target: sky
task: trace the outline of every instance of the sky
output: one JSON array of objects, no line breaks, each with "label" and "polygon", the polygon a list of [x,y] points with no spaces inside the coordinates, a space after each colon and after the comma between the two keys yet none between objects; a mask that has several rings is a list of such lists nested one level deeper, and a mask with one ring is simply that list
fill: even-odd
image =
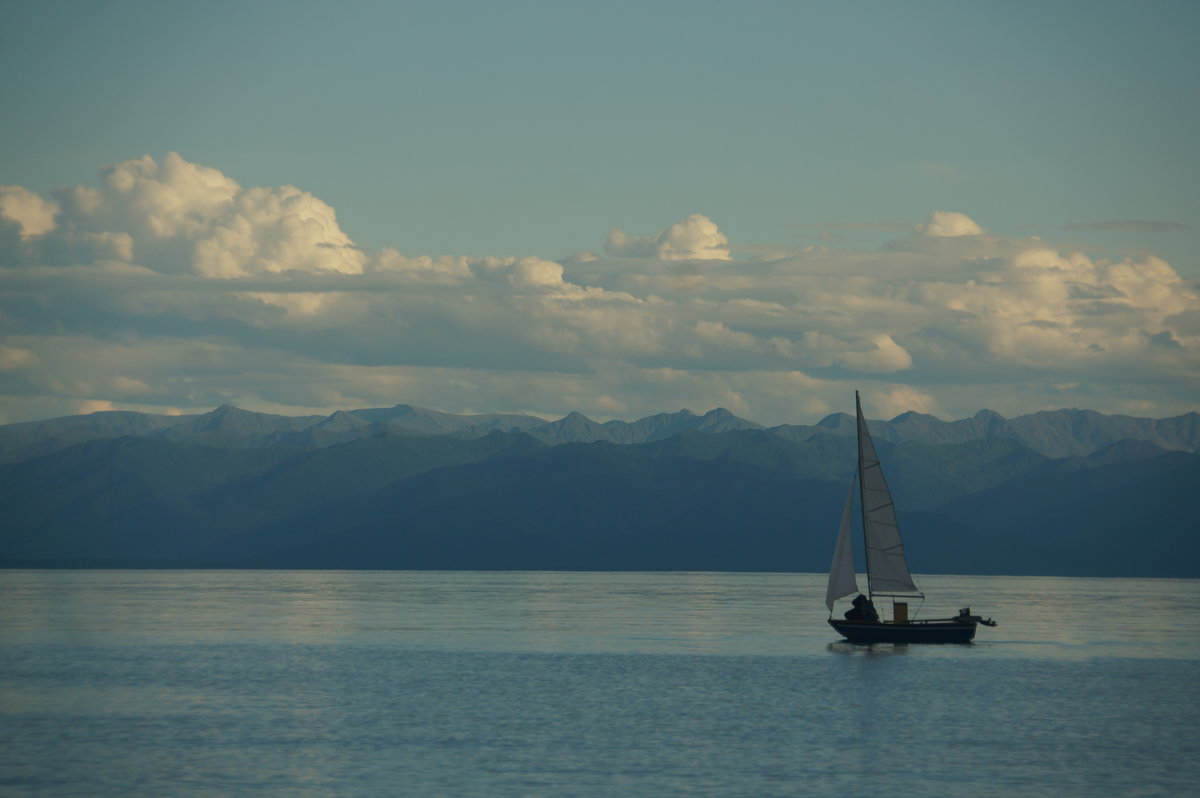
[{"label": "sky", "polygon": [[406,403],[451,412],[527,412],[554,419],[575,410],[598,420],[721,407],[762,424],[805,423],[851,408],[855,389],[874,418],[915,410],[954,420],[987,408],[1009,416],[1065,407],[1161,418],[1200,409],[1200,47],[1200,6],[1191,2],[685,2],[175,3],[7,1],[0,19],[0,424],[120,408],[166,414],[204,412],[222,404],[294,415]]}]

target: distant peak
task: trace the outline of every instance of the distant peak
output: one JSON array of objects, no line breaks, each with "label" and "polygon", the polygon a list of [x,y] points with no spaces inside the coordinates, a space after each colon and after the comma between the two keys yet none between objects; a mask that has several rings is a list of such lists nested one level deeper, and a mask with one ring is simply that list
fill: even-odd
[{"label": "distant peak", "polygon": [[997,419],[1004,420],[1004,417],[995,411],[988,409],[982,409],[975,414],[974,418],[980,420],[990,420]]},{"label": "distant peak", "polygon": [[705,418],[729,418],[734,416],[728,409],[722,407],[718,407],[705,414]]},{"label": "distant peak", "polygon": [[824,428],[836,428],[841,426],[848,420],[852,420],[851,417],[844,413],[835,413],[827,416],[818,422],[817,426]]},{"label": "distant peak", "polygon": [[221,405],[210,412],[197,416],[192,423],[196,431],[215,431],[226,430],[246,424],[255,414],[227,403]]}]

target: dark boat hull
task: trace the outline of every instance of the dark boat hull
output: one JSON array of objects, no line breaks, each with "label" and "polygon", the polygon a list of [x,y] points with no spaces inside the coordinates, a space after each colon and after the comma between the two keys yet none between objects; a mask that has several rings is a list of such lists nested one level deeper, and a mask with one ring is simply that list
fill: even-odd
[{"label": "dark boat hull", "polygon": [[977,622],[962,622],[955,620],[916,621],[898,624],[889,622],[858,621],[829,619],[829,624],[849,642],[862,644],[883,643],[917,644],[922,643],[970,643],[975,637]]}]

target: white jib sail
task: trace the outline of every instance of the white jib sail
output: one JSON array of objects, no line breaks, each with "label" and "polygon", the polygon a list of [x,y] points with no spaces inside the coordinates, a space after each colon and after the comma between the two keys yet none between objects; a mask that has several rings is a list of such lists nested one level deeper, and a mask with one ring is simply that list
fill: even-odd
[{"label": "white jib sail", "polygon": [[910,573],[898,527],[893,501],[863,415],[860,405],[857,409],[860,467],[861,494],[868,575],[871,593],[919,593]]},{"label": "white jib sail", "polygon": [[854,488],[855,484],[852,480],[846,501],[835,546],[828,583],[826,603],[831,613],[835,600],[859,592],[854,569],[851,539],[851,522]]}]

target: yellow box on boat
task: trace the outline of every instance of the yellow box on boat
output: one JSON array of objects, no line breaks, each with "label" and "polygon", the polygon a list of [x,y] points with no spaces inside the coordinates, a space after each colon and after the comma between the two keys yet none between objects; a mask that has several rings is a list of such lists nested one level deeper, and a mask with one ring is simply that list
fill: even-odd
[{"label": "yellow box on boat", "polygon": [[908,606],[907,602],[894,602],[894,623],[899,624],[903,624],[908,623]]}]

